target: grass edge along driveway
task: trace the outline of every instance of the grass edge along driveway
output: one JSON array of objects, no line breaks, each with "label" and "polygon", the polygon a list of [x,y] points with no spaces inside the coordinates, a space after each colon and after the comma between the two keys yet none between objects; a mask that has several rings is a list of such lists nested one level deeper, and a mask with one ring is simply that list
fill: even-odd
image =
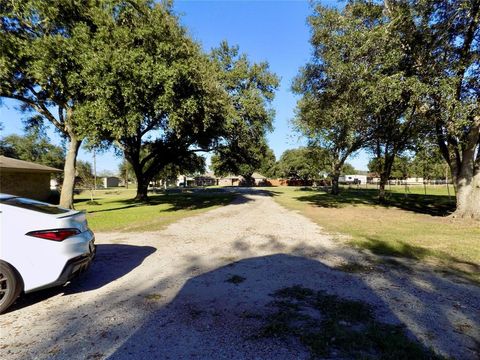
[{"label": "grass edge along driveway", "polygon": [[85,192],[75,197],[75,207],[79,210],[85,210],[90,228],[95,232],[107,232],[111,231],[130,232],[158,231],[183,218],[196,215],[230,203],[238,195],[216,189],[207,189],[193,192],[189,191],[167,192],[149,195],[149,203],[137,202],[133,200],[135,190],[114,189],[96,191],[94,199],[97,204],[89,204],[90,194]]},{"label": "grass edge along driveway", "polygon": [[480,285],[480,223],[469,220],[453,219],[446,217],[453,210],[454,204],[453,199],[439,191],[433,195],[423,196],[423,189],[414,189],[409,195],[402,194],[403,187],[394,188],[390,195],[389,203],[382,205],[376,201],[376,191],[372,189],[345,189],[336,197],[323,191],[294,187],[279,187],[270,189],[275,201],[287,208],[298,211],[318,224],[328,232],[335,235],[339,234],[344,236],[336,236],[351,246],[361,249],[366,249],[375,254],[395,265],[395,258],[404,258],[416,260],[433,266],[436,271],[452,272]]}]

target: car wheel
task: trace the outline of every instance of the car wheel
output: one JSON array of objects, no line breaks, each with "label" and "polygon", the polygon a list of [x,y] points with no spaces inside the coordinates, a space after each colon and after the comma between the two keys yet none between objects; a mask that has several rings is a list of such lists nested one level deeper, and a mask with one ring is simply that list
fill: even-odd
[{"label": "car wheel", "polygon": [[10,305],[12,305],[19,295],[21,291],[23,286],[21,278],[17,271],[12,267],[5,263],[0,262],[0,314],[7,310]]}]

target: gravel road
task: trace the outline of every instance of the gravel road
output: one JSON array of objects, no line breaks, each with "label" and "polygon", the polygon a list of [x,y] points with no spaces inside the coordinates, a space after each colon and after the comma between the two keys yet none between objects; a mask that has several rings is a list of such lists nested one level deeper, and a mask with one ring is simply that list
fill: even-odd
[{"label": "gravel road", "polygon": [[[10,312],[0,316],[0,359],[299,359],[309,359],[309,353],[293,339],[289,341],[254,337],[262,325],[255,315],[265,312],[275,290],[298,284],[350,299],[362,300],[372,305],[379,320],[395,324],[404,324],[411,336],[445,355],[460,359],[478,359],[480,342],[480,288],[451,278],[446,278],[419,265],[407,272],[399,268],[380,267],[376,270],[364,273],[347,273],[337,268],[349,263],[362,263],[366,256],[343,246],[315,224],[299,214],[283,208],[263,192],[250,191],[241,195],[232,204],[174,223],[163,231],[147,233],[96,233],[98,248],[96,260],[88,273],[65,287],[30,294],[19,300]],[[226,280],[240,279],[239,283]]]}]

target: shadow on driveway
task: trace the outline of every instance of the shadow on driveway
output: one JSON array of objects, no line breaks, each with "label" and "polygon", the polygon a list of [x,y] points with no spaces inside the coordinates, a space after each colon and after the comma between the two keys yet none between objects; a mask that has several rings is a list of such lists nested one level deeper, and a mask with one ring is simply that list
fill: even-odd
[{"label": "shadow on driveway", "polygon": [[[302,330],[304,324],[311,320],[318,324],[332,315],[315,308],[297,308],[298,302],[279,301],[275,294],[280,290],[293,287],[298,284],[325,294],[321,301],[330,301],[330,311],[334,311],[334,327],[351,320],[347,316],[355,316],[355,307],[370,308],[378,315],[375,321],[367,309],[363,315],[369,319],[365,329],[371,332],[372,326],[375,332],[363,339],[377,338],[372,346],[356,341],[356,332],[351,333],[346,345],[341,338],[335,342],[335,336],[343,331],[326,330],[333,340],[326,341],[325,348],[320,349],[327,358],[354,358],[358,355],[373,354],[373,358],[387,357],[389,349],[394,349],[402,359],[414,354],[416,359],[436,359],[435,355],[420,345],[420,341],[412,333],[405,329],[403,323],[371,288],[359,278],[334,269],[317,261],[302,257],[283,254],[250,258],[235,262],[189,279],[172,301],[154,311],[145,320],[108,359],[270,359],[311,359],[311,349],[305,337],[311,329]],[[160,283],[156,292],[145,298],[151,304],[162,299]],[[394,336],[389,334],[395,329],[406,335]],[[322,328],[317,336],[322,340],[323,332]],[[265,328],[269,331],[271,336],[266,336]],[[350,348],[346,349],[335,345],[344,345]],[[344,307],[336,308],[335,302]],[[312,316],[305,321],[304,315]]]},{"label": "shadow on driveway", "polygon": [[137,246],[122,244],[99,244],[97,247],[97,254],[91,266],[87,272],[63,286],[43,290],[23,295],[17,301],[7,312],[11,312],[31,305],[59,294],[67,295],[77,293],[94,290],[102,287],[126,275],[137,267],[150,255],[156,251],[155,247],[145,246]]}]

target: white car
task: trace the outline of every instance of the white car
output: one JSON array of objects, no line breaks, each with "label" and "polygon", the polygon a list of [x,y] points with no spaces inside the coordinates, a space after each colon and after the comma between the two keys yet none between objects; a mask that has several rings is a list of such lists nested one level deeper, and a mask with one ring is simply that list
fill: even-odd
[{"label": "white car", "polygon": [[0,313],[4,312],[16,299],[22,292],[27,293],[46,288],[65,284],[74,277],[88,268],[95,255],[94,235],[88,227],[84,212],[72,210],[33,200],[5,194],[0,194]]}]

